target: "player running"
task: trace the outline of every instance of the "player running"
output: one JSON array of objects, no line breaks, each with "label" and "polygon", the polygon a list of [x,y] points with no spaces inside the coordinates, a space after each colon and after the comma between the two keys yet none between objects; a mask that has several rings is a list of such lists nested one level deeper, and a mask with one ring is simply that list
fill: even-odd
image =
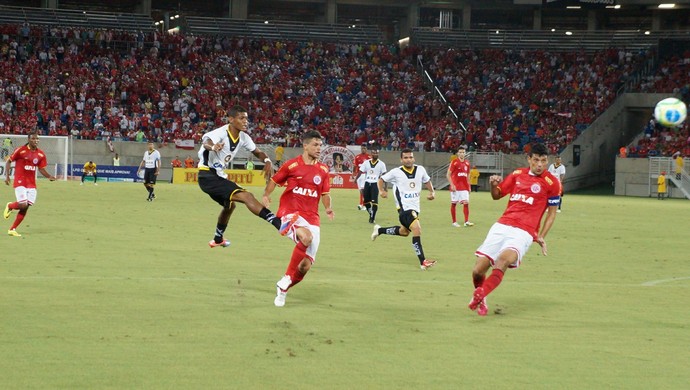
[{"label": "player running", "polygon": [[47,161],[46,155],[42,150],[38,148],[39,138],[37,131],[31,131],[28,136],[28,143],[16,149],[10,156],[6,162],[5,171],[6,175],[5,180],[6,185],[10,185],[10,179],[11,163],[15,162],[14,179],[13,184],[17,201],[7,203],[3,215],[8,220],[13,210],[19,210],[15,220],[8,231],[8,236],[21,237],[21,235],[15,230],[22,222],[28,212],[29,207],[35,204],[37,196],[36,175],[36,170],[51,181],[56,181],[55,177],[46,171]]}]

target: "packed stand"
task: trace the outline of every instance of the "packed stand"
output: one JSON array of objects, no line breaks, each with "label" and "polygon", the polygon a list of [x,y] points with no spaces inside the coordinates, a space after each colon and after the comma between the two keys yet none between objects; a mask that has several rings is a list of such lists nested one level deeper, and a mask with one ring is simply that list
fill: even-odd
[{"label": "packed stand", "polygon": [[[245,40],[226,37],[148,34],[106,30],[12,25],[1,26],[0,59],[0,132],[23,133],[36,127],[51,135],[73,135],[78,138],[170,142],[176,139],[199,139],[204,132],[223,124],[224,109],[235,103],[250,109],[251,133],[256,142],[296,145],[303,130],[319,130],[330,144],[359,144],[373,141],[388,151],[411,146],[418,150],[452,151],[465,142],[478,150],[518,152],[530,141],[545,141],[554,153],[569,143],[609,105],[621,80],[633,69],[637,59],[613,60],[608,52],[594,56],[502,51],[432,51],[410,48],[400,51],[394,46]],[[460,126],[437,98],[431,98],[415,65],[420,55],[435,74],[438,83],[469,130],[464,140]]]},{"label": "packed stand", "polygon": [[477,149],[489,151],[518,152],[531,142],[544,142],[552,153],[557,153],[570,143],[602,113],[606,110],[617,96],[617,92],[629,76],[637,72],[649,53],[636,53],[620,50],[601,51],[594,54],[565,52],[494,50],[451,50],[446,51],[428,50],[420,53],[420,58],[434,76],[438,87],[449,100],[468,129],[467,139],[469,144],[476,144]]},{"label": "packed stand", "polygon": [[[641,137],[628,146],[628,157],[670,157],[679,153],[684,156],[690,156],[690,127],[687,119],[679,128],[670,129],[657,124],[652,117],[644,128]],[[680,55],[671,57],[662,62],[658,67],[658,71],[653,75],[645,79],[640,86],[641,92],[668,93],[670,97],[679,95],[686,104],[690,101],[690,52],[686,52]]]}]

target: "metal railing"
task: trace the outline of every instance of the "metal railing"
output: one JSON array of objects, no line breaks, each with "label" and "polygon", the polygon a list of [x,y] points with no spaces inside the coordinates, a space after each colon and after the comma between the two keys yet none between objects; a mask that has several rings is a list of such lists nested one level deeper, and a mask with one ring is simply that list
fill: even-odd
[{"label": "metal railing", "polygon": [[477,49],[485,49],[489,48],[518,50],[527,49],[539,49],[553,51],[563,51],[582,50],[587,52],[604,50],[611,48],[620,48],[628,50],[643,50],[658,44],[659,39],[690,39],[690,31],[649,31],[627,30],[589,31],[569,31],[570,35],[563,31],[529,30],[460,30],[419,27],[412,29],[411,40],[414,45],[433,47],[438,46]]}]

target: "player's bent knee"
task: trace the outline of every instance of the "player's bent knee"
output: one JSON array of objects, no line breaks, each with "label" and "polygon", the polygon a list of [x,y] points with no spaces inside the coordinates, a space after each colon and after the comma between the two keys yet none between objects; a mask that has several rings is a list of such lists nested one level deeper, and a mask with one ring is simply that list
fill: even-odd
[{"label": "player's bent knee", "polygon": [[310,246],[313,240],[313,236],[310,230],[306,228],[302,227],[299,227],[296,231],[297,236],[299,241],[306,247]]}]

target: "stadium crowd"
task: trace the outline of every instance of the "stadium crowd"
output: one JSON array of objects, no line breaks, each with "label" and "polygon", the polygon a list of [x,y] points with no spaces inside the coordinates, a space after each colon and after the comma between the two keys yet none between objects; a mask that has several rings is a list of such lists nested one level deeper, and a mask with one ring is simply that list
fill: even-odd
[{"label": "stadium crowd", "polygon": [[[359,144],[373,141],[385,149],[399,149],[406,146],[435,151],[452,151],[464,142],[475,150],[516,152],[532,141],[545,142],[554,153],[565,147],[613,101],[618,88],[646,56],[611,50],[597,54],[499,51],[463,51],[411,48],[400,50],[393,46],[247,40],[228,37],[148,34],[121,31],[20,25],[0,25],[0,133],[23,133],[38,126],[47,135],[70,135],[83,139],[155,140],[163,143],[185,138],[197,141],[202,133],[223,123],[224,108],[236,103],[249,107],[252,136],[257,143],[296,144],[302,131],[319,130],[330,144]],[[459,124],[437,97],[432,98],[416,66],[419,59],[435,76],[436,82],[467,129],[465,140]]]}]

